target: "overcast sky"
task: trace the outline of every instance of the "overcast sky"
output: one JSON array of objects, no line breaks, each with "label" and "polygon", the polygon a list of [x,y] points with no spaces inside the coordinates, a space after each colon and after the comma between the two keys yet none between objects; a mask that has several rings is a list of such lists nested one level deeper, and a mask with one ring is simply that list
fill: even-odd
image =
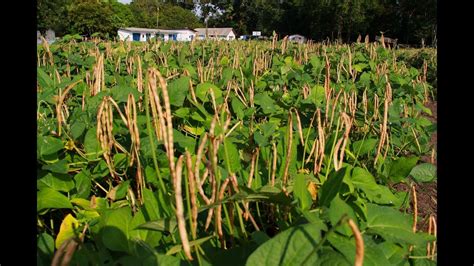
[{"label": "overcast sky", "polygon": [[128,4],[132,1],[130,0],[117,0],[120,2],[126,4]]}]

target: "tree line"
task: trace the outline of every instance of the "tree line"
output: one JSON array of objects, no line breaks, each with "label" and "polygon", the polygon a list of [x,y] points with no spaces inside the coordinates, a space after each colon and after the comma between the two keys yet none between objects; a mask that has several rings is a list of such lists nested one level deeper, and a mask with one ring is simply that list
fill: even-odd
[{"label": "tree line", "polygon": [[263,35],[271,36],[274,30],[281,36],[297,33],[318,41],[327,39],[348,42],[355,41],[359,35],[363,38],[368,34],[372,40],[383,32],[386,37],[398,38],[399,43],[412,44],[420,44],[423,39],[426,45],[436,43],[437,19],[437,0],[431,0],[134,0],[129,4],[123,4],[113,0],[37,0],[37,9],[38,29],[42,31],[51,28],[59,35],[74,33],[89,35],[98,32],[104,37],[112,37],[116,35],[116,30],[121,27],[172,28],[219,27],[232,27],[238,35],[249,34],[253,31],[261,31]]}]

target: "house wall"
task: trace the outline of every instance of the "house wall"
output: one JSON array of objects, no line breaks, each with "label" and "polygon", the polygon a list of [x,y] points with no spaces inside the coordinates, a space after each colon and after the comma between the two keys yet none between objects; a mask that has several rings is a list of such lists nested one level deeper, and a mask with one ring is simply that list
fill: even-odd
[{"label": "house wall", "polygon": [[235,40],[236,37],[233,31],[232,31],[227,35],[226,39],[229,40]]},{"label": "house wall", "polygon": [[131,41],[133,40],[132,36],[132,33],[127,31],[118,30],[118,35],[120,40],[126,40]]},{"label": "house wall", "polygon": [[[168,41],[168,40],[172,41],[172,37],[170,38],[169,34],[176,34],[176,41],[191,41],[194,37],[195,39],[195,33],[186,31],[175,31],[177,32],[165,33],[160,33],[163,34],[163,39],[164,41]],[[138,32],[132,32],[128,31],[118,30],[119,39],[122,40],[126,40],[133,41],[133,33],[139,33],[140,35],[140,41],[146,41],[146,34],[148,33]],[[151,33],[150,38],[156,38],[156,34],[152,34]],[[159,33],[161,32],[156,32]]]}]

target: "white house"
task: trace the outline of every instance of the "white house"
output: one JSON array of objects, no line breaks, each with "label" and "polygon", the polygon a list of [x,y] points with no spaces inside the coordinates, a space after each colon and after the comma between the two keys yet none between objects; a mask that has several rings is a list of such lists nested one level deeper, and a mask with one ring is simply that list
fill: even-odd
[{"label": "white house", "polygon": [[289,40],[293,42],[300,43],[304,43],[306,41],[306,37],[303,36],[298,34],[293,34],[295,35],[291,35],[288,37],[288,41]]},{"label": "white house", "polygon": [[[232,28],[207,28],[207,37],[211,39],[213,39],[234,40],[236,37],[236,35]],[[198,28],[194,29],[196,32],[196,37],[198,40],[202,40],[206,38],[206,28]]]},{"label": "white house", "polygon": [[123,28],[118,30],[118,35],[120,40],[139,41],[146,41],[152,38],[159,38],[165,41],[171,40],[178,41],[192,41],[195,37],[195,31],[187,29],[178,29],[170,30],[158,29],[136,28],[128,27],[130,28]]}]

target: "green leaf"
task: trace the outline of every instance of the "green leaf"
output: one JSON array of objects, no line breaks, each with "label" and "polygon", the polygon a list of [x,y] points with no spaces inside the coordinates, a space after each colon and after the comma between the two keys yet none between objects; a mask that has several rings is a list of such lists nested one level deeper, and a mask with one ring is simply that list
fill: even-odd
[{"label": "green leaf", "polygon": [[395,264],[399,265],[404,261],[405,261],[408,254],[408,249],[404,249],[399,245],[392,242],[387,241],[383,241],[385,242],[378,244],[379,248],[381,249],[385,256],[393,266]]},{"label": "green leaf", "polygon": [[406,178],[410,173],[413,168],[417,163],[419,158],[417,157],[402,157],[392,162],[390,167],[389,176],[390,179],[395,182],[399,182]]},{"label": "green leaf", "polygon": [[[336,248],[340,252],[341,252],[348,261],[353,262],[355,261],[356,247],[354,238],[349,239],[349,238],[333,233],[328,236],[328,240],[330,244]],[[374,249],[365,243],[364,244],[364,250],[365,248],[363,265],[367,266],[390,265],[389,261],[388,261],[380,250]]]},{"label": "green leaf", "polygon": [[335,266],[352,266],[352,265],[344,256],[334,250],[326,249],[321,252],[321,254],[320,258],[316,261],[315,266],[324,266],[328,265]]},{"label": "green leaf", "polygon": [[173,137],[174,143],[175,143],[184,150],[193,151],[195,150],[196,142],[196,141],[194,138],[187,136],[183,134],[179,131],[175,129],[173,129]]},{"label": "green leaf", "polygon": [[62,159],[64,160],[61,160],[49,165],[43,165],[42,169],[45,170],[52,171],[50,172],[61,174],[67,174],[69,169],[68,168],[67,160],[66,159]]},{"label": "green leaf", "polygon": [[[347,215],[347,216],[355,221],[357,221],[354,210],[344,201],[338,196],[337,196],[332,200],[328,213],[329,219],[332,225],[333,226],[337,226],[336,225],[342,217],[343,215]],[[345,223],[337,228],[336,231],[341,233],[347,236],[351,236],[352,235],[352,231],[348,225],[349,224]]]},{"label": "green leaf", "polygon": [[259,93],[254,96],[254,103],[262,108],[263,113],[266,114],[271,114],[277,111],[276,105],[277,107],[277,105],[273,99],[266,93]]},{"label": "green leaf", "polygon": [[256,231],[252,233],[252,240],[259,245],[261,245],[267,241],[271,239],[265,232],[261,231]]},{"label": "green leaf", "polygon": [[373,138],[370,138],[368,139],[356,141],[352,144],[352,149],[355,154],[364,155],[368,154],[375,149],[376,145],[378,142],[378,140]]},{"label": "green leaf", "polygon": [[48,89],[50,89],[52,86],[53,88],[54,83],[52,79],[50,77],[42,68],[38,67],[37,66],[37,71],[38,79],[37,77],[38,83],[38,84],[43,90]]},{"label": "green leaf", "polygon": [[99,141],[97,139],[97,128],[95,127],[91,127],[87,132],[85,136],[84,143],[84,148],[86,153],[86,157],[90,160],[98,159],[101,153],[102,149],[101,149]]},{"label": "green leaf", "polygon": [[294,265],[301,265],[307,256],[311,255],[305,265],[312,265],[318,260],[317,252],[310,254],[321,239],[321,228],[313,224],[302,225],[294,226],[278,234],[258,247],[249,257],[246,263],[246,266],[255,266]]},{"label": "green leaf", "polygon": [[47,137],[40,137],[41,142],[37,144],[40,145],[40,152],[41,156],[50,155],[59,151],[63,149],[64,146],[61,139],[49,136],[45,136]]},{"label": "green leaf", "polygon": [[240,158],[238,150],[236,146],[229,138],[225,138],[224,141],[224,149],[225,157],[224,161],[226,165],[228,168],[227,169],[234,173],[235,173],[241,169]]},{"label": "green leaf", "polygon": [[184,101],[189,92],[189,84],[190,78],[186,76],[184,76],[170,82],[168,86],[168,90],[169,94],[170,104],[174,106],[179,107],[183,106]]},{"label": "green leaf", "polygon": [[177,225],[176,217],[172,216],[174,217],[164,218],[159,220],[147,222],[136,227],[136,228],[141,229],[155,230],[156,231],[168,232],[172,233],[175,229]]},{"label": "green leaf", "polygon": [[42,188],[37,194],[37,210],[38,212],[44,209],[52,208],[57,209],[65,208],[68,209],[72,209],[73,207],[69,201],[69,199],[61,193],[49,188]]},{"label": "green leaf", "polygon": [[236,97],[232,97],[231,103],[232,109],[239,119],[242,120],[244,117],[244,111],[245,107],[240,100]]},{"label": "green leaf", "polygon": [[80,121],[75,121],[71,126],[71,134],[72,138],[76,140],[77,139],[82,135],[85,130],[86,126],[86,125],[84,122]]},{"label": "green leaf", "polygon": [[143,190],[144,208],[143,209],[144,215],[148,221],[153,220],[158,220],[160,216],[159,215],[159,211],[158,202],[156,198],[153,193],[153,191],[147,188],[143,188]]},{"label": "green leaf", "polygon": [[197,85],[196,90],[196,95],[201,101],[205,102],[209,101],[209,100],[211,96],[208,97],[207,95],[210,95],[209,91],[211,90],[214,94],[216,101],[216,103],[218,99],[222,98],[222,92],[218,87],[213,84],[209,83],[205,82],[207,83],[202,83]]},{"label": "green leaf", "polygon": [[322,104],[325,99],[325,91],[324,87],[320,85],[317,85],[312,88],[309,96],[313,103],[318,106]]},{"label": "green leaf", "polygon": [[339,171],[331,173],[328,178],[323,184],[318,194],[320,198],[319,198],[321,207],[322,206],[329,206],[330,203],[339,192],[342,186],[343,180],[345,176],[350,170],[350,166],[349,166],[339,169]]},{"label": "green leaf", "polygon": [[129,252],[129,232],[131,228],[131,219],[132,221],[131,211],[130,207],[123,207],[125,208],[116,209],[108,211],[107,215],[105,218],[105,225],[100,232],[104,245],[111,250],[116,251]]},{"label": "green leaf", "polygon": [[54,253],[54,240],[52,236],[47,233],[43,233],[39,235],[37,239],[37,250],[41,252],[48,257],[52,258]]},{"label": "green leaf", "polygon": [[[192,241],[189,242],[189,246],[192,247],[197,245],[201,245],[203,243],[214,237],[215,236],[211,236],[213,235],[209,236]],[[174,246],[165,254],[167,255],[171,255],[179,252],[182,250],[182,246],[183,245],[179,244]]]},{"label": "green leaf", "polygon": [[71,178],[67,175],[61,174],[56,174],[48,173],[48,174],[40,179],[39,178],[38,184],[38,188],[41,189],[45,186],[46,186],[53,189],[57,191],[67,192],[71,191],[74,187],[74,183]]},{"label": "green leaf", "polygon": [[64,241],[65,241],[70,238],[72,238],[76,236],[75,229],[78,227],[79,223],[71,214],[68,214],[64,219],[61,224],[59,232],[56,239],[55,244],[56,248],[59,249]]},{"label": "green leaf", "polygon": [[223,66],[227,66],[229,63],[229,58],[227,56],[223,56],[220,61],[220,65]]},{"label": "green leaf", "polygon": [[413,233],[412,228],[412,220],[410,215],[406,215],[391,207],[381,206],[369,203],[367,206],[367,221],[368,233],[377,234],[383,237],[387,241],[405,244],[422,245],[428,241],[428,238],[421,235]]},{"label": "green leaf", "polygon": [[298,201],[299,205],[302,210],[309,210],[312,204],[312,199],[310,194],[307,188],[307,183],[304,174],[297,174],[295,177],[294,181],[294,185],[293,192],[294,196]]},{"label": "green leaf", "polygon": [[376,203],[383,204],[392,204],[398,200],[393,194],[388,187],[379,185],[375,182],[375,178],[365,168],[355,167],[352,172],[351,179],[353,185],[357,188],[363,191],[369,200]]},{"label": "green leaf", "polygon": [[410,174],[416,181],[421,182],[429,182],[436,178],[436,166],[432,164],[428,163],[423,163],[421,164],[416,166],[411,170]]},{"label": "green leaf", "polygon": [[181,261],[178,257],[170,256],[156,253],[146,258],[143,262],[143,266],[154,266],[158,265],[175,266],[182,266]]},{"label": "green leaf", "polygon": [[127,160],[127,155],[124,153],[118,153],[113,156],[114,167],[117,169],[122,169],[126,168],[128,163]]},{"label": "green leaf", "polygon": [[77,191],[76,197],[87,199],[88,199],[91,192],[91,180],[92,178],[88,170],[82,170],[82,171],[75,175],[74,178],[76,185],[75,184]]}]

